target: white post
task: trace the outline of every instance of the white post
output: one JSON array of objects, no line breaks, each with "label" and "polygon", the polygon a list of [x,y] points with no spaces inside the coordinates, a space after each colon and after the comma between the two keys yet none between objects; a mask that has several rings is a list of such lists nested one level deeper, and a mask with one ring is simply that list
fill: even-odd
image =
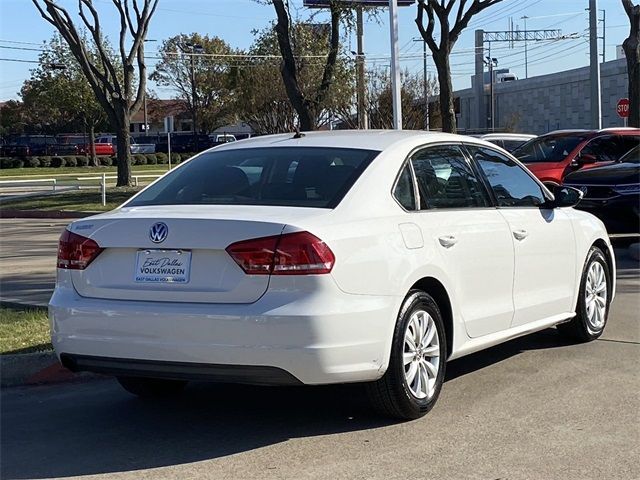
[{"label": "white post", "polygon": [[171,170],[171,147],[170,132],[167,133],[168,149],[168,160],[169,170]]},{"label": "white post", "polygon": [[57,181],[56,179],[52,179],[53,181],[53,192],[56,192],[56,185]]},{"label": "white post", "polygon": [[389,0],[390,20],[391,57],[391,76],[392,92],[393,114],[393,129],[402,130],[401,88],[400,69],[399,58],[398,35],[397,0]]},{"label": "white post", "polygon": [[101,186],[101,194],[102,206],[106,206],[106,173],[102,173]]}]

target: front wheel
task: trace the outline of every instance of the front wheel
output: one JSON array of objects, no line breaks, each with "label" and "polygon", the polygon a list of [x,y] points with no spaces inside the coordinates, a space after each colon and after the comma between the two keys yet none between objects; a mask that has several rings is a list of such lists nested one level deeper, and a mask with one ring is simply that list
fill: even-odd
[{"label": "front wheel", "polygon": [[557,329],[563,334],[582,342],[592,341],[600,337],[604,330],[608,318],[611,290],[611,279],[609,266],[605,256],[601,249],[597,247],[592,247],[587,257],[582,276],[576,309],[576,315],[570,322],[558,325]]},{"label": "front wheel", "polygon": [[375,409],[385,415],[403,419],[414,419],[425,415],[434,405],[438,397],[444,380],[446,359],[446,343],[444,325],[438,305],[431,296],[422,291],[412,290],[405,300],[397,320],[393,339],[389,367],[382,378],[368,385],[369,397]]}]

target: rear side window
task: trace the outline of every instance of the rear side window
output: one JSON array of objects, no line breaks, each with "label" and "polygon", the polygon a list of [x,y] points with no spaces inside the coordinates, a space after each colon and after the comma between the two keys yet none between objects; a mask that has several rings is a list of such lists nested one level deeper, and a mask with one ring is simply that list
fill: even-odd
[{"label": "rear side window", "polygon": [[489,206],[489,199],[486,191],[469,166],[463,153],[459,147],[451,145],[430,147],[418,152],[412,156],[411,160],[417,180],[420,199],[420,209],[460,208],[471,207],[484,207]]},{"label": "rear side window", "polygon": [[207,152],[193,159],[148,188],[126,205],[126,207],[152,205],[196,205],[201,204],[224,205],[265,205],[334,208],[353,185],[357,179],[379,152],[359,149],[308,147],[272,147],[268,148],[247,148]]},{"label": "rear side window", "polygon": [[401,173],[394,189],[394,196],[400,205],[407,210],[415,210],[416,208],[415,194],[414,190],[413,179],[411,173],[410,166],[407,162]]},{"label": "rear side window", "polygon": [[587,154],[595,156],[597,162],[610,162],[617,161],[640,142],[640,137],[634,136],[610,135],[595,138],[582,149],[581,154]]}]

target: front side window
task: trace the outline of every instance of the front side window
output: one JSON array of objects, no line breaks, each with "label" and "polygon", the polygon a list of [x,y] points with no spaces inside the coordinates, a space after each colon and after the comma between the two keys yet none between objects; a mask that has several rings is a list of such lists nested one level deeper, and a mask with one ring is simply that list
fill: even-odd
[{"label": "front side window", "polygon": [[246,148],[206,152],[194,158],[142,192],[125,206],[166,205],[262,205],[334,208],[353,185],[359,176],[379,152],[359,149],[311,147],[271,147],[267,148]]},{"label": "front side window", "polygon": [[484,188],[469,166],[462,151],[458,146],[447,145],[426,148],[413,155],[411,160],[417,181],[420,199],[420,209],[483,207],[489,206],[489,198]]},{"label": "front side window", "polygon": [[508,157],[488,148],[469,145],[468,148],[477,164],[485,175],[494,193],[498,206],[503,207],[526,207],[539,206],[545,202],[545,197],[541,187],[524,168]]}]

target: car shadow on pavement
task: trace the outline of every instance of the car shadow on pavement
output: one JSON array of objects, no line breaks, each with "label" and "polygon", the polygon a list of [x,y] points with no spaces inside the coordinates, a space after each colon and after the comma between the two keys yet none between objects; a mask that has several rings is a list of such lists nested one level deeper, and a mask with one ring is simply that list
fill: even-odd
[{"label": "car shadow on pavement", "polygon": [[[263,387],[196,383],[189,386],[182,396],[160,401],[144,401],[126,394],[112,379],[85,383],[13,389],[4,392],[2,402],[2,478],[12,479],[57,477],[122,472],[177,465],[223,457],[283,442],[293,438],[325,435],[363,430],[390,425],[398,422],[375,415],[369,407],[362,385],[347,385],[312,387]],[[549,329],[452,362],[448,365],[447,382],[514,356],[524,351],[557,347],[567,345],[555,331]]]}]

